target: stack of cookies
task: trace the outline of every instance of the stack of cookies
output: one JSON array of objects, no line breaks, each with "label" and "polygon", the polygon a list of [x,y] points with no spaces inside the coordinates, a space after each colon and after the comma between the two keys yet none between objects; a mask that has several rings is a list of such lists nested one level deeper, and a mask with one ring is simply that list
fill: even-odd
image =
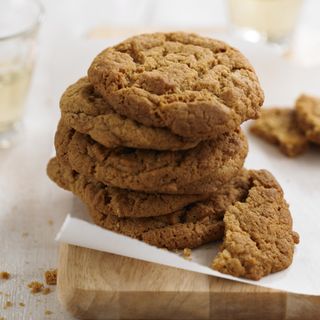
[{"label": "stack of cookies", "polygon": [[[291,218],[280,187],[272,176],[267,171],[250,171],[242,168],[248,150],[246,138],[241,131],[240,124],[247,119],[257,118],[263,101],[263,94],[252,66],[240,52],[222,42],[187,33],[158,33],[133,37],[100,53],[93,61],[88,71],[88,75],[67,88],[61,99],[61,118],[55,137],[56,157],[50,160],[47,171],[50,178],[61,187],[71,191],[87,205],[88,211],[95,223],[107,229],[139,239],[156,246],[171,249],[193,248],[214,240],[221,240],[225,235],[234,236],[224,228],[234,229],[234,225],[246,221],[242,229],[252,230],[260,226],[265,231],[265,222],[270,220],[269,233],[261,232],[270,238],[268,246],[261,245],[261,251],[283,245],[279,257],[286,247],[286,255],[291,257],[283,264],[277,264],[279,270],[291,263],[294,237]],[[222,251],[215,268],[221,271],[235,274],[236,268],[224,261],[226,255]],[[252,197],[261,200],[264,211],[256,207],[254,217],[249,219],[242,211],[251,208]],[[238,209],[239,215],[229,222],[223,217],[228,217],[230,208],[240,203],[244,205],[244,209]],[[255,261],[266,266],[266,270],[260,266],[258,278],[271,271],[262,253]],[[276,205],[270,205],[266,196],[271,191]],[[279,234],[279,227],[282,231],[283,242],[269,236]],[[283,219],[279,222],[278,207],[283,208]],[[236,275],[245,276],[249,273],[241,269]],[[266,221],[266,210],[271,213]],[[266,240],[261,235],[261,243]],[[247,253],[243,259],[250,258]]]}]

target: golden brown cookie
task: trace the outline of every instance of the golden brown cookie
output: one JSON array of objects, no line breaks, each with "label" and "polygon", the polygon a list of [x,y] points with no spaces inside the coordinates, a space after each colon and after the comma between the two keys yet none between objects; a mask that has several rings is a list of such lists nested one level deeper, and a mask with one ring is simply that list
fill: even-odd
[{"label": "golden brown cookie", "polygon": [[294,157],[304,152],[308,146],[308,142],[303,132],[298,127],[295,110],[288,108],[271,108],[262,110],[260,118],[254,122],[250,129],[252,133],[253,133],[271,143],[278,145],[284,154],[290,157]]},{"label": "golden brown cookie", "polygon": [[[217,218],[214,215],[188,220],[188,210],[184,210],[164,216],[148,218],[121,218],[111,215],[106,215],[92,208],[88,208],[90,215],[95,223],[100,226],[109,230],[129,236],[143,241],[151,245],[172,250],[176,249],[193,248],[212,241],[220,240],[223,235],[224,228],[222,219]],[[203,214],[196,207],[192,209],[193,214]]]},{"label": "golden brown cookie", "polygon": [[87,78],[83,78],[67,88],[60,101],[60,107],[63,121],[72,128],[82,133],[87,134],[94,140],[109,148],[113,148],[121,146],[135,148],[161,150],[179,150],[194,148],[200,141],[199,139],[188,139],[174,134],[169,129],[163,128],[148,127],[135,121],[115,113],[108,103],[104,101],[100,94],[95,92],[93,86],[88,82]]},{"label": "golden brown cookie", "polygon": [[253,171],[249,171],[251,184],[246,197],[241,201],[229,206],[224,215],[225,233],[221,251],[213,261],[213,268],[223,273],[230,274],[234,276],[247,278],[257,280],[264,276],[287,268],[292,262],[294,250],[294,244],[299,242],[299,236],[292,229],[292,220],[288,206],[283,196],[283,191],[273,176],[267,170]]},{"label": "golden brown cookie", "polygon": [[315,97],[307,95],[302,95],[296,100],[295,108],[297,116],[297,120],[298,124],[302,130],[305,134],[308,140],[318,144],[320,144],[320,98]]},{"label": "golden brown cookie", "polygon": [[202,37],[194,34],[177,32],[179,33],[165,33],[145,34],[133,37],[113,47],[106,49],[95,58],[88,71],[89,80],[114,109],[118,113],[148,126],[168,128],[174,133],[181,136],[192,138],[208,139],[215,138],[223,133],[236,130],[244,120],[257,118],[264,99],[263,93],[253,67],[239,51],[220,41]]},{"label": "golden brown cookie", "polygon": [[[78,192],[81,178],[72,170],[67,171],[64,167],[59,164],[56,158],[50,160],[47,170],[49,177],[62,187],[73,192],[77,195],[88,205],[89,211],[95,223],[107,229],[139,239],[156,246],[171,249],[193,248],[208,242],[221,239],[223,235],[224,226],[222,221],[224,213],[228,207],[237,201],[241,201],[246,197],[250,183],[248,177],[248,171],[244,170],[228,184],[221,187],[218,193],[212,195],[209,199],[200,201],[186,206],[175,212],[166,215],[155,217],[143,217],[137,218],[119,217],[115,216],[112,203],[113,199],[109,197],[104,189],[97,190],[98,193],[103,192],[106,196],[103,201],[103,205],[101,205],[101,198],[97,196],[98,201],[91,201],[94,190],[86,189],[80,195]],[[130,203],[127,207],[129,211],[131,207]]]},{"label": "golden brown cookie", "polygon": [[64,124],[60,123],[55,140],[55,144],[59,161],[68,161],[72,169],[86,176],[92,177],[98,181],[111,186],[138,191],[177,194],[196,194],[211,193],[217,190],[220,186],[229,181],[240,171],[247,153],[247,142],[245,137],[239,130],[222,136],[216,140],[202,142],[194,149],[178,151],[157,151],[122,148],[116,149],[108,149],[94,141],[88,136],[67,128]]},{"label": "golden brown cookie", "polygon": [[119,217],[145,217],[165,215],[179,210],[193,203],[210,198],[210,195],[203,194],[193,195],[179,195],[157,194],[150,194],[111,187],[109,187],[90,178],[84,176],[71,169],[69,165],[62,165],[56,157],[49,161],[47,168],[47,173],[51,180],[55,182],[60,187],[73,192],[76,195],[84,202],[91,207],[94,207],[101,212],[110,213]]}]

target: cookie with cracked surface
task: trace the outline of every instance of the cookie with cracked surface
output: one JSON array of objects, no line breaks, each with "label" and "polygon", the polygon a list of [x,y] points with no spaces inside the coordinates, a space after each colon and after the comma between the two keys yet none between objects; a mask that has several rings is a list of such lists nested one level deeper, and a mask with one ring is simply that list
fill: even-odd
[{"label": "cookie with cracked surface", "polygon": [[212,195],[209,199],[187,206],[181,210],[165,216],[148,218],[120,218],[108,213],[100,211],[95,208],[90,208],[90,213],[95,223],[107,229],[133,237],[144,241],[152,245],[173,249],[194,248],[211,241],[220,240],[222,237],[224,229],[223,220],[224,213],[228,207],[237,201],[241,201],[246,197],[250,183],[249,182],[247,170],[242,170],[240,174],[236,177],[228,184],[223,186],[218,193]]},{"label": "cookie with cracked surface", "polygon": [[194,148],[200,141],[199,139],[190,139],[179,136],[173,133],[169,129],[150,127],[146,126],[124,116],[117,114],[103,98],[94,90],[93,86],[89,83],[87,78],[82,78],[72,85],[68,87],[62,96],[60,102],[60,107],[63,120],[67,125],[80,132],[89,135],[94,140],[109,148],[113,148],[121,146],[135,148],[161,150],[179,150]]},{"label": "cookie with cracked surface", "polygon": [[214,216],[208,216],[192,220],[188,220],[188,212],[181,211],[164,216],[148,218],[121,218],[111,215],[106,215],[92,208],[88,208],[90,215],[95,223],[103,228],[141,240],[149,244],[162,248],[166,248],[170,250],[199,247],[201,245],[213,241],[222,239],[224,227],[222,219],[218,219]]},{"label": "cookie with cracked surface", "polygon": [[269,142],[279,146],[280,150],[286,155],[290,157],[296,156],[304,152],[308,146],[308,141],[304,134],[300,129],[297,122],[295,110],[288,108],[270,108],[262,110],[260,118],[254,122],[250,128],[251,132]]},{"label": "cookie with cracked surface", "polygon": [[[112,205],[106,203],[112,201],[112,197],[106,197],[104,207],[100,207],[99,202],[92,202],[88,205],[89,211],[95,223],[107,229],[139,239],[156,246],[171,249],[193,248],[208,242],[221,239],[223,235],[224,225],[222,220],[225,212],[228,207],[238,201],[243,201],[247,194],[250,185],[248,171],[243,169],[237,177],[233,178],[231,182],[219,189],[219,192],[213,195],[208,199],[204,200],[188,205],[180,210],[163,216],[135,218],[121,217],[115,216]],[[55,157],[49,161],[47,170],[50,178],[63,188],[74,191],[75,179],[79,179],[74,171],[61,169],[61,166]],[[83,197],[84,202],[88,204],[87,199],[89,198]]]},{"label": "cookie with cracked surface", "polygon": [[296,113],[297,117],[297,122],[300,127],[306,136],[308,140],[318,144],[320,144],[320,98],[315,97],[308,95],[301,95],[297,100],[295,106]]},{"label": "cookie with cracked surface", "polygon": [[244,200],[238,202],[228,207],[224,215],[225,233],[221,250],[213,261],[212,267],[218,271],[235,276],[256,280],[271,273],[277,272],[289,267],[292,262],[294,250],[294,245],[299,242],[299,235],[292,230],[292,218],[281,188],[276,180],[268,171],[264,170],[254,171],[249,171],[251,183],[247,195]]},{"label": "cookie with cracked surface", "polygon": [[157,151],[122,148],[116,149],[108,149],[94,141],[88,136],[75,131],[60,123],[56,133],[55,142],[58,158],[63,162],[66,158],[72,169],[105,184],[116,187],[152,193],[187,194],[196,194],[211,193],[215,191],[222,185],[228,182],[239,172],[243,165],[247,152],[247,140],[240,130],[220,136],[220,139],[201,142],[197,147],[189,150],[173,151]]},{"label": "cookie with cracked surface", "polygon": [[148,217],[165,215],[179,210],[193,203],[210,198],[210,195],[203,194],[199,195],[179,195],[157,194],[150,194],[111,187],[107,186],[92,179],[84,176],[71,169],[70,165],[62,165],[57,158],[52,158],[47,165],[47,173],[51,180],[55,182],[60,187],[73,192],[77,196],[85,203],[91,207],[95,208],[101,212],[105,213],[109,212],[118,217]]},{"label": "cookie with cracked surface", "polygon": [[117,112],[148,126],[169,128],[173,133],[184,137],[206,139],[216,138],[223,133],[236,130],[243,121],[257,118],[264,99],[264,95],[254,70],[250,63],[239,51],[220,41],[202,37],[195,34],[178,33],[166,33],[144,34],[130,38],[115,46],[104,50],[93,61],[88,71],[89,80],[95,88],[109,103]]}]

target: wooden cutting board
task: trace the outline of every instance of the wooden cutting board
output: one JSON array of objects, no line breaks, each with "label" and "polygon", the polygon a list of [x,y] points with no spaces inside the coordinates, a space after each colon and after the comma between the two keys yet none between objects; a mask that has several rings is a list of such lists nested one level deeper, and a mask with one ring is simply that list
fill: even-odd
[{"label": "wooden cutting board", "polygon": [[68,311],[79,319],[179,319],[252,320],[283,320],[315,320],[320,319],[320,296],[302,296],[221,279],[205,275],[137,260],[102,252],[64,244],[60,247],[58,286],[59,300]]}]

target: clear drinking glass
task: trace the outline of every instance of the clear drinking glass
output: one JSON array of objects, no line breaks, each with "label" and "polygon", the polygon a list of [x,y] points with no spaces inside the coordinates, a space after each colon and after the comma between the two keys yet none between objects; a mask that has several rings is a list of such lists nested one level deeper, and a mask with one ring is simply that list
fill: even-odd
[{"label": "clear drinking glass", "polygon": [[16,138],[22,118],[24,109],[24,104],[27,95],[32,73],[35,56],[37,34],[43,14],[43,10],[41,4],[36,0],[0,0],[0,148],[6,148],[10,146]]},{"label": "clear drinking glass", "polygon": [[277,44],[285,47],[289,44],[298,20],[299,14],[303,0],[228,0],[230,20],[232,29],[247,40],[255,42],[264,41]]}]

